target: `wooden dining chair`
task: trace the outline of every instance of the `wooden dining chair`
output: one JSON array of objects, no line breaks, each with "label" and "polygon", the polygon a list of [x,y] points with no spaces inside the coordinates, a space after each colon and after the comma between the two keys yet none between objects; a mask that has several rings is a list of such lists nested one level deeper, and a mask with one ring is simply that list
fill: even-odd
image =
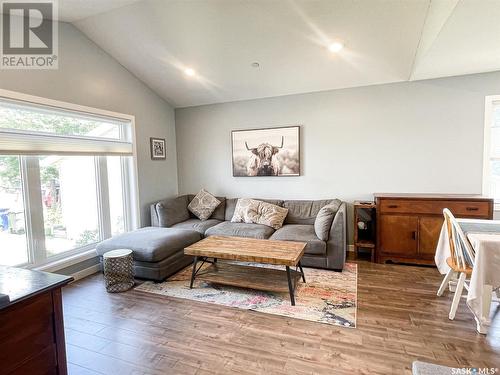
[{"label": "wooden dining chair", "polygon": [[458,274],[458,280],[449,315],[450,320],[454,320],[456,312],[462,293],[464,286],[468,291],[468,285],[465,280],[470,277],[474,263],[474,250],[462,230],[455,218],[449,209],[445,208],[443,211],[449,242],[451,256],[446,259],[447,264],[450,268],[443,280],[437,293],[438,297],[442,295],[445,289],[454,275]]}]

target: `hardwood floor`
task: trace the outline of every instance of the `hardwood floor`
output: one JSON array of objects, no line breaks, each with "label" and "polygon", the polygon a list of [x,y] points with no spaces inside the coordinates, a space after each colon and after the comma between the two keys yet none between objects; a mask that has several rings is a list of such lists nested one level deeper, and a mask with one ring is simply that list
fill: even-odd
[{"label": "hardwood floor", "polygon": [[435,268],[372,264],[367,262],[359,262],[358,279],[358,305],[357,328],[351,329],[230,308],[132,291],[120,294],[109,294],[105,292],[101,275],[95,275],[72,284],[63,291],[69,373],[73,375],[101,374],[209,374],[213,373],[270,374],[410,374],[411,362],[417,359],[457,367],[500,367],[500,308],[494,303],[492,307],[496,314],[489,335],[485,336],[476,333],[472,315],[462,301],[454,322],[447,319],[452,296],[447,292],[442,298],[435,295],[442,277]]}]

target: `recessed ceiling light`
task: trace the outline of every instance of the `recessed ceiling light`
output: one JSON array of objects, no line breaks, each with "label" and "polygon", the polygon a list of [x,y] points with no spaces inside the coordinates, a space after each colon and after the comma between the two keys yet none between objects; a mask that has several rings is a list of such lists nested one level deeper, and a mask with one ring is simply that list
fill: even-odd
[{"label": "recessed ceiling light", "polygon": [[260,64],[257,62],[253,62],[251,65],[251,67],[256,68],[260,67]]},{"label": "recessed ceiling light", "polygon": [[338,42],[333,42],[335,43],[330,44],[328,48],[331,52],[336,53],[343,49],[344,45],[342,43]]},{"label": "recessed ceiling light", "polygon": [[193,76],[197,73],[196,72],[194,69],[190,68],[186,68],[184,71],[185,75],[189,76]]}]

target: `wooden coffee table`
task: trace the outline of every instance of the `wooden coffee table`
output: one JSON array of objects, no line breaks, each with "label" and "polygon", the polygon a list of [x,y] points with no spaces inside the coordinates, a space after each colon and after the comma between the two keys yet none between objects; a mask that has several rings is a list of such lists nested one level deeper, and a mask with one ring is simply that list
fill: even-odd
[{"label": "wooden coffee table", "polygon": [[[291,305],[295,305],[295,286],[300,277],[304,283],[305,278],[300,261],[307,243],[298,242],[232,237],[213,236],[204,239],[184,249],[184,254],[194,256],[190,288],[192,288],[195,278],[215,283],[239,287],[278,292],[289,292]],[[285,266],[285,270],[219,262],[216,259],[220,259]],[[211,263],[211,267],[201,270],[204,263]],[[295,266],[295,271],[289,268]],[[202,265],[196,265],[201,261]]]}]

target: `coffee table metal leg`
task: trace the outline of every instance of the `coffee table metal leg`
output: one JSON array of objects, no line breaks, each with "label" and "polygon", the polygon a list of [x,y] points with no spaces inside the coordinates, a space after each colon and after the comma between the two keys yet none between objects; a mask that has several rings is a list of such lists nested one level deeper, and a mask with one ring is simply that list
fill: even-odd
[{"label": "coffee table metal leg", "polygon": [[190,283],[190,289],[192,289],[195,277],[196,271],[196,266],[198,261],[198,257],[196,256],[194,257],[192,273]]},{"label": "coffee table metal leg", "polygon": [[302,267],[300,261],[298,262],[298,266],[300,270],[302,277],[302,279],[304,283],[306,282],[305,277],[305,275]]},{"label": "coffee table metal leg", "polygon": [[288,280],[288,284],[290,296],[291,304],[293,306],[295,306],[294,289],[292,281],[290,267],[288,266],[286,266],[286,271]]}]

